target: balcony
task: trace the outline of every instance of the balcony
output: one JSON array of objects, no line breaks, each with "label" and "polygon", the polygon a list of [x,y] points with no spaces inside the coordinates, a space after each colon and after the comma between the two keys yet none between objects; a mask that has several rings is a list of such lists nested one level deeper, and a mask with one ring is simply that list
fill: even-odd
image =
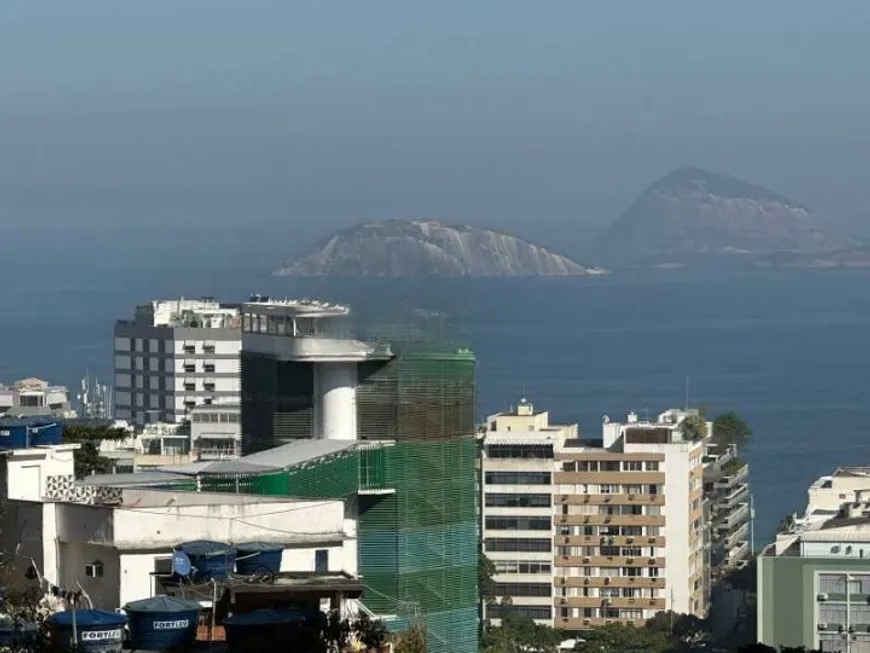
[{"label": "balcony", "polygon": [[586,484],[648,484],[663,485],[665,481],[665,472],[638,472],[614,471],[612,472],[554,472],[554,484],[565,484],[569,485]]},{"label": "balcony", "polygon": [[554,626],[559,629],[572,630],[570,631],[589,629],[611,624],[615,624],[630,625],[639,627],[644,626],[647,620],[646,618],[636,619],[600,618],[577,618],[573,619],[567,618],[556,618],[554,621]]},{"label": "balcony", "polygon": [[749,507],[748,503],[742,503],[729,513],[722,513],[716,522],[714,526],[717,531],[730,530],[749,519]]},{"label": "balcony", "polygon": [[716,481],[715,486],[718,489],[729,489],[740,483],[746,482],[748,475],[748,463],[738,458],[731,460],[722,467],[722,476]]},{"label": "balcony", "polygon": [[574,536],[568,535],[556,535],[553,539],[554,544],[558,545],[577,546],[631,546],[654,547],[662,547],[666,546],[666,538],[662,536],[608,536],[578,535]]},{"label": "balcony", "polygon": [[713,504],[720,510],[723,509],[730,509],[736,504],[744,500],[748,494],[749,488],[748,483],[741,483],[731,489],[727,495],[722,497]]},{"label": "balcony", "polygon": [[576,526],[591,525],[636,526],[665,526],[665,516],[661,515],[559,515],[554,518],[555,525],[572,525]]},{"label": "balcony", "polygon": [[665,589],[665,578],[635,577],[618,576],[614,577],[602,577],[556,576],[554,580],[554,586],[559,587],[629,587]]},{"label": "balcony", "polygon": [[664,568],[665,564],[665,557],[657,557],[637,556],[633,557],[621,556],[554,556],[554,562],[556,567],[622,567],[639,568],[652,567]]},{"label": "balcony", "polygon": [[647,494],[640,493],[636,494],[553,494],[553,504],[581,505],[585,504],[598,505],[665,505],[665,495],[657,494]]},{"label": "balcony", "polygon": [[616,597],[602,597],[554,597],[553,601],[555,607],[582,608],[615,608],[638,609],[647,609],[660,611],[666,609],[666,600],[663,598],[646,598],[636,597],[632,598]]},{"label": "balcony", "polygon": [[725,547],[729,550],[737,546],[739,542],[746,539],[748,532],[749,523],[745,522],[737,527],[731,532],[726,535],[725,540]]}]

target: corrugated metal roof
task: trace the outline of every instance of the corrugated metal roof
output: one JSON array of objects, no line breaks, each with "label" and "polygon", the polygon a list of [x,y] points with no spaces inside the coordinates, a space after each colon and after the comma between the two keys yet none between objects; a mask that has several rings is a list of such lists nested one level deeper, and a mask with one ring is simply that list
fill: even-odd
[{"label": "corrugated metal roof", "polygon": [[293,466],[321,457],[334,454],[357,447],[360,443],[358,441],[321,439],[301,439],[294,442],[268,450],[242,457],[239,462],[277,469]]},{"label": "corrugated metal roof", "polygon": [[243,459],[236,460],[212,461],[206,461],[181,465],[163,466],[156,468],[161,472],[171,473],[176,475],[193,476],[201,473],[222,474],[232,474],[259,473],[271,471],[275,468],[266,465],[252,464],[247,462]]}]

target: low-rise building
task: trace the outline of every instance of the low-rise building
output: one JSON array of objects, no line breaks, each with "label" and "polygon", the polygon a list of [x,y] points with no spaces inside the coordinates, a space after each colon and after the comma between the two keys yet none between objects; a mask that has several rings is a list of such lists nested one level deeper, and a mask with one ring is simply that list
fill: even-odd
[{"label": "low-rise building", "polygon": [[794,515],[784,521],[775,539],[758,557],[757,631],[760,642],[774,646],[799,646],[826,651],[870,652],[870,467],[841,467],[813,482],[808,489],[807,505],[802,515]]},{"label": "low-rise building", "polygon": [[613,622],[640,625],[663,609],[705,617],[709,599],[709,568],[702,480],[703,456],[711,428],[708,422],[694,438],[684,434],[683,421],[695,412],[669,410],[653,421],[642,421],[632,412],[623,424],[604,419],[602,441],[579,440],[576,425],[549,427],[547,413],[537,412],[525,400],[514,410],[488,418],[481,461],[484,548],[496,566],[496,597],[510,597],[509,607],[490,608],[490,618],[509,609],[572,632]]},{"label": "low-rise building", "polygon": [[26,378],[9,385],[0,384],[0,415],[5,414],[16,417],[49,416],[60,418],[76,417],[76,413],[71,406],[67,387],[59,385],[51,385],[46,381],[35,378]]}]

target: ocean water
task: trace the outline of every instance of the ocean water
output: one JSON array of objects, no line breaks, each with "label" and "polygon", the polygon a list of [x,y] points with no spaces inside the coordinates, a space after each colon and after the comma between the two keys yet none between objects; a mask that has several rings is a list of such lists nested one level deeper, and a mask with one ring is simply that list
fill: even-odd
[{"label": "ocean water", "polygon": [[110,380],[113,319],[128,315],[135,304],[153,297],[202,296],[242,299],[255,292],[293,296],[314,296],[368,306],[367,319],[377,319],[397,306],[436,309],[450,313],[460,327],[447,333],[470,342],[478,356],[478,409],[481,417],[525,396],[560,422],[578,421],[587,437],[599,436],[602,415],[621,419],[629,409],[648,415],[684,403],[687,376],[690,404],[706,406],[711,413],[735,409],[755,430],[745,454],[750,463],[757,513],[756,543],[767,541],[786,512],[804,507],[808,483],[839,465],[870,464],[870,411],[868,407],[868,341],[870,337],[870,272],[855,270],[711,270],[701,273],[682,270],[627,271],[607,278],[452,280],[422,282],[305,280],[274,278],[229,262],[221,269],[206,272],[173,267],[134,271],[20,277],[0,290],[0,381],[34,375],[73,386],[86,370]]}]

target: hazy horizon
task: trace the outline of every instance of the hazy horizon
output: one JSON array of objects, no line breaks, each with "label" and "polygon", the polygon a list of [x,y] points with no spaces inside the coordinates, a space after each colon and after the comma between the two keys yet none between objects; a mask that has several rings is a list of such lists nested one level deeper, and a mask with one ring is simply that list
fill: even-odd
[{"label": "hazy horizon", "polygon": [[366,220],[427,217],[505,230],[585,259],[584,247],[650,183],[678,166],[695,166],[740,178],[808,204],[824,217],[859,235],[869,234],[870,176],[864,161],[870,139],[870,44],[863,33],[870,6],[851,0],[823,7],[808,1],[711,5],[688,2],[597,4],[559,1],[540,5],[515,1],[414,5],[393,0],[369,4],[197,1],[133,4],[86,0],[75,4],[6,2],[0,13],[0,213],[9,243],[38,246],[56,261],[79,265],[79,252],[103,251],[102,263],[148,266],[169,256],[206,264],[210,257],[241,258],[252,254],[271,269],[333,229]]}]

